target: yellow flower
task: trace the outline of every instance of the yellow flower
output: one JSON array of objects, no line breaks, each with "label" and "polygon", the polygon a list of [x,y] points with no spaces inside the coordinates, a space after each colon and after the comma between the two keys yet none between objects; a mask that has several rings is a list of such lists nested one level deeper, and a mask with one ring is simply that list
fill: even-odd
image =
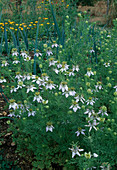
[{"label": "yellow flower", "polygon": [[43,24],[40,24],[40,26],[43,26]]},{"label": "yellow flower", "polygon": [[9,28],[13,30],[15,28],[11,27]]},{"label": "yellow flower", "polygon": [[43,18],[43,19],[47,20],[49,18]]},{"label": "yellow flower", "polygon": [[38,21],[35,21],[35,23],[38,23]]},{"label": "yellow flower", "polygon": [[48,21],[47,25],[51,24],[49,23]]}]

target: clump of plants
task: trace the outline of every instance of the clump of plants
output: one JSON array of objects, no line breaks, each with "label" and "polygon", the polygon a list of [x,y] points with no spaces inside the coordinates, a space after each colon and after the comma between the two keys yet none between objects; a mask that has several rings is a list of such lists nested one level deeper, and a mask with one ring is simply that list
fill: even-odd
[{"label": "clump of plants", "polygon": [[16,48],[12,48],[8,56],[1,57],[1,64],[0,83],[5,85],[5,94],[8,98],[9,117],[12,117],[14,121],[11,123],[9,120],[9,131],[13,132],[12,136],[13,142],[17,144],[17,153],[32,163],[34,169],[39,169],[59,167],[65,167],[68,169],[102,169],[111,168],[116,169],[117,162],[116,161],[116,145],[117,135],[116,131],[117,127],[117,95],[116,72],[117,67],[116,56],[116,46],[117,41],[116,37],[117,33],[116,28],[116,20],[114,21],[115,27],[110,31],[103,29],[101,30],[96,27],[94,23],[90,23],[87,14],[78,13],[73,21],[70,15],[65,16],[63,25],[61,25],[61,21],[57,22],[53,8],[51,5],[52,14],[55,27],[54,34],[48,33],[44,40],[38,40],[38,28],[36,34],[36,39],[34,42],[34,47],[31,54],[29,53],[26,38],[23,49],[16,45]]}]

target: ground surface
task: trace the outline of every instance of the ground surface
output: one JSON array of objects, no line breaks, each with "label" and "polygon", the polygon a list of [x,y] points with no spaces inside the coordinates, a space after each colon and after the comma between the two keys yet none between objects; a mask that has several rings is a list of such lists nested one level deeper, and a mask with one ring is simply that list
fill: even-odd
[{"label": "ground surface", "polygon": [[19,156],[15,152],[16,148],[16,144],[13,142],[12,141],[12,132],[8,132],[8,123],[9,119],[6,118],[2,119],[1,118],[3,117],[7,117],[8,113],[8,109],[7,111],[4,107],[6,106],[6,102],[2,94],[5,94],[0,92],[0,165],[0,169],[3,170],[9,169],[18,170],[30,170],[32,169],[31,164]]}]

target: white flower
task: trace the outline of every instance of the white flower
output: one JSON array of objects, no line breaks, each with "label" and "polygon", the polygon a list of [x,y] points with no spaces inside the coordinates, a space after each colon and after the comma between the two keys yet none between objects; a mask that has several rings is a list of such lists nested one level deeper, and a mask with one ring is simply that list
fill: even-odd
[{"label": "white flower", "polygon": [[44,104],[48,104],[48,100],[43,100],[42,103]]},{"label": "white flower", "polygon": [[90,110],[88,108],[86,112],[84,112],[84,114],[88,114],[88,117],[90,117],[95,114],[94,110]]},{"label": "white flower", "polygon": [[35,92],[33,91],[36,89],[38,89],[32,85],[29,86],[27,86],[27,93],[29,93],[29,91]]},{"label": "white flower", "polygon": [[56,49],[59,45],[54,41],[52,42],[55,44],[52,44],[52,48],[56,47]]},{"label": "white flower", "polygon": [[28,80],[30,80],[32,77],[32,73],[27,73],[29,74],[24,74],[23,77],[23,81],[27,79]]},{"label": "white flower", "polygon": [[25,55],[24,61],[30,61],[31,59],[31,57],[27,55],[26,57]]},{"label": "white flower", "polygon": [[102,114],[102,117],[104,115],[108,116],[107,111],[105,111],[99,110],[98,114]]},{"label": "white flower", "polygon": [[46,53],[46,57],[47,56],[53,55],[53,54],[50,48],[49,48]]},{"label": "white flower", "polygon": [[19,53],[16,51],[15,50],[12,54],[12,56],[18,56]]},{"label": "white flower", "polygon": [[49,79],[46,83],[45,87],[47,88],[45,89],[50,89],[51,91],[54,87],[54,90],[56,85],[52,83],[54,82],[50,80]]},{"label": "white flower", "polygon": [[37,57],[42,56],[42,53],[38,52],[37,52],[33,55]]},{"label": "white flower", "polygon": [[44,81],[48,81],[49,77],[46,73],[43,73],[42,76],[42,80]]},{"label": "white flower", "polygon": [[17,89],[25,87],[26,86],[22,83],[24,82],[19,80],[18,83]]},{"label": "white flower", "polygon": [[45,85],[45,83],[40,77],[36,76],[32,78],[35,79],[31,82],[36,82],[36,84],[40,85],[38,86]]},{"label": "white flower", "polygon": [[56,65],[54,64],[58,62],[53,60],[55,59],[54,58],[50,58],[49,61],[49,67],[52,66]]},{"label": "white flower", "polygon": [[111,38],[111,35],[107,35],[108,38]]},{"label": "white flower", "polygon": [[75,75],[72,69],[70,69],[68,73],[70,77],[71,76],[74,76]]},{"label": "white flower", "polygon": [[16,90],[18,89],[13,86],[11,86],[11,88],[10,93],[18,91]]},{"label": "white flower", "polygon": [[16,78],[19,79],[24,77],[19,73],[21,72],[16,72],[15,80]]},{"label": "white flower", "polygon": [[59,90],[62,90],[62,92],[68,91],[68,89],[67,82],[61,82],[60,87],[59,85]]},{"label": "white flower", "polygon": [[95,157],[97,157],[99,156],[95,153],[93,153],[94,158]]},{"label": "white flower", "polygon": [[65,72],[69,69],[69,65],[66,64],[66,62],[62,62],[62,68],[60,70],[61,72],[65,71]]},{"label": "white flower", "polygon": [[81,109],[81,108],[76,101],[72,101],[72,104],[69,109],[72,109],[72,107],[74,112],[75,112],[79,109]]},{"label": "white flower", "polygon": [[106,106],[102,106],[98,113],[98,114],[102,114],[103,117],[105,115],[108,116],[107,111],[107,110]]},{"label": "white flower", "polygon": [[9,109],[13,108],[14,110],[17,109],[18,109],[18,104],[14,101],[16,100],[12,99],[8,102],[10,102]]},{"label": "white flower", "polygon": [[112,87],[115,88],[115,89],[117,93],[117,84],[116,86]]},{"label": "white flower", "polygon": [[74,145],[73,144],[72,148],[68,148],[72,151],[72,157],[73,159],[75,155],[81,156],[79,152],[84,151],[84,149],[79,149],[79,147],[78,147]]},{"label": "white flower", "polygon": [[75,98],[77,103],[78,102],[80,101],[84,104],[85,99],[84,98],[81,94],[81,96],[77,95],[73,98]]},{"label": "white flower", "polygon": [[91,128],[93,128],[97,131],[96,127],[94,127],[100,123],[96,123],[96,120],[91,121],[93,122],[89,122],[89,125],[85,125],[86,127],[90,127],[89,132],[93,129]]},{"label": "white flower", "polygon": [[57,69],[53,69],[53,70],[57,75],[59,72],[59,70]]},{"label": "white flower", "polygon": [[90,53],[94,53],[95,52],[92,48],[92,50],[90,50]]},{"label": "white flower", "polygon": [[96,102],[91,98],[93,97],[89,97],[89,98],[86,102],[88,106],[89,104],[92,105]]},{"label": "white flower", "polygon": [[6,78],[5,80],[4,77],[1,77],[0,79],[0,83],[2,83],[6,82]]},{"label": "white flower", "polygon": [[7,61],[3,60],[5,61],[2,61],[2,63],[1,67],[3,67],[9,65]]},{"label": "white flower", "polygon": [[91,68],[87,68],[87,72],[86,75],[90,77],[91,75],[95,75],[94,74],[91,70]]},{"label": "white flower", "polygon": [[35,95],[34,99],[33,100],[33,101],[37,101],[38,103],[42,103],[43,100],[42,97],[41,97],[39,92],[36,92]]},{"label": "white flower", "polygon": [[66,99],[69,95],[69,91],[64,91],[66,92],[62,93],[62,95],[65,95]]},{"label": "white flower", "polygon": [[54,127],[51,122],[49,122],[47,123],[46,132],[49,132],[47,131],[53,132]]},{"label": "white flower", "polygon": [[95,85],[96,90],[94,91],[99,92],[98,90],[99,90],[103,89],[100,81],[100,83],[99,83],[98,81],[97,85]]},{"label": "white flower", "polygon": [[88,159],[90,159],[92,155],[91,156],[91,152],[87,153],[86,151],[84,154],[84,156]]},{"label": "white flower", "polygon": [[57,68],[61,68],[62,67],[62,63],[61,65],[59,61],[57,61]]},{"label": "white flower", "polygon": [[75,93],[75,88],[73,87],[72,86],[69,90],[69,95],[71,96],[75,96],[76,92]]},{"label": "white flower", "polygon": [[74,64],[72,70],[75,71],[79,72],[77,71],[79,71],[79,66],[77,65],[75,66]]},{"label": "white flower", "polygon": [[36,112],[36,111],[31,110],[33,109],[28,109],[28,117],[33,116],[35,116]]},{"label": "white flower", "polygon": [[110,63],[105,63],[103,64],[105,67],[109,67],[110,65]]},{"label": "white flower", "polygon": [[14,60],[12,64],[17,64],[21,62],[17,60]]},{"label": "white flower", "polygon": [[22,51],[20,55],[24,58],[27,57],[27,52],[25,50],[23,53]]},{"label": "white flower", "polygon": [[75,132],[77,135],[78,136],[81,134],[85,135],[84,131],[86,130],[79,127],[78,129],[79,130]]}]

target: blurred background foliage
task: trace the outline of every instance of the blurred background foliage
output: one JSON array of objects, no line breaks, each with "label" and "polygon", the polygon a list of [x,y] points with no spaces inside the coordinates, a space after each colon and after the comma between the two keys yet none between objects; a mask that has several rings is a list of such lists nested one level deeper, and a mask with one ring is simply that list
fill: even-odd
[{"label": "blurred background foliage", "polygon": [[[0,0],[0,11],[2,11],[2,19],[9,18],[16,21],[21,23],[22,22],[26,22],[26,20],[30,21],[31,20],[38,20],[39,14],[43,11],[41,6],[43,2],[44,4],[45,2],[45,6],[48,2],[49,4],[49,0]],[[72,3],[74,7],[74,5],[78,8],[79,5],[86,6],[94,6],[94,4],[101,0],[56,0],[58,1],[52,0],[51,2],[56,4],[61,5],[61,2],[68,4]],[[107,10],[106,8],[107,12],[106,14],[108,19],[109,20],[113,21],[112,20],[117,17],[117,0],[104,0],[105,4],[106,2]]]}]

